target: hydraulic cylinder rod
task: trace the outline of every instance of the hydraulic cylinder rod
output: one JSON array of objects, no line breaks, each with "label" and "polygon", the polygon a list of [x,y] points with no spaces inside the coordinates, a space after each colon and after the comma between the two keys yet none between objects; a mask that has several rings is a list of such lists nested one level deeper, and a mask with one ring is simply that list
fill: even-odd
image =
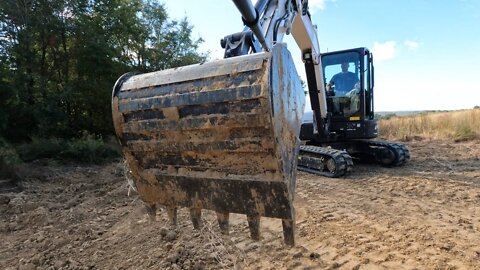
[{"label": "hydraulic cylinder rod", "polygon": [[269,51],[269,49],[266,43],[264,34],[260,26],[259,19],[259,13],[252,4],[250,0],[232,0],[242,15],[242,19],[246,26],[250,27],[253,32],[262,46],[264,50]]}]

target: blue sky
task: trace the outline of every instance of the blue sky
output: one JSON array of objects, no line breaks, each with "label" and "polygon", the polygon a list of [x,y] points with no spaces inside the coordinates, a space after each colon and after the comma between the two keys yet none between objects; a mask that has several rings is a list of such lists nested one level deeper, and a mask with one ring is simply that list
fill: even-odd
[{"label": "blue sky", "polygon": [[[443,110],[468,109],[480,104],[480,0],[407,0],[399,1],[377,0],[309,0],[313,23],[317,25],[321,52],[332,51],[358,47],[367,47],[374,53],[376,86],[375,87],[375,111],[423,110]],[[240,16],[231,0],[176,0],[164,2],[171,19],[180,19],[187,16],[188,20],[194,27],[193,32],[195,37],[201,37],[205,40],[200,50],[210,52],[211,59],[222,58],[223,52],[220,46],[220,40],[223,36],[243,30],[243,26]],[[285,39],[292,54],[296,59],[297,71],[304,77],[300,54],[292,38]]]}]

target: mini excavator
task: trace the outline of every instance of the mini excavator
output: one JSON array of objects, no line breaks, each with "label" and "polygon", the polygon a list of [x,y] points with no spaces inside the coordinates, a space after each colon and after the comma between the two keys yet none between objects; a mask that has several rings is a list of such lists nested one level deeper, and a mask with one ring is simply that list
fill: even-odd
[{"label": "mini excavator", "polygon": [[[220,232],[229,234],[229,213],[246,214],[251,238],[260,239],[260,217],[278,218],[282,220],[284,243],[292,247],[295,241],[295,213],[293,205],[297,169],[329,177],[343,176],[352,170],[352,158],[370,159],[387,166],[401,165],[409,159],[408,150],[401,144],[373,140],[378,134],[373,108],[373,55],[365,48],[320,54],[316,29],[311,20],[307,0],[258,0],[254,6],[249,0],[233,0],[246,27],[243,31],[226,36],[220,42],[225,51],[224,59],[172,69],[143,74],[128,73],[121,76],[114,85],[112,97],[112,113],[115,130],[139,195],[146,205],[150,216],[156,216],[157,205],[162,205],[174,226],[177,221],[177,208],[188,208],[194,228],[202,227],[202,213],[203,209],[216,211]],[[291,55],[282,41],[291,32],[301,52],[301,56],[305,66],[312,112],[304,116],[305,94]]]},{"label": "mini excavator", "polygon": [[[374,78],[373,55],[365,47],[320,54],[324,81],[329,81],[324,90],[315,90],[318,82],[315,77],[314,70],[308,62],[305,63],[308,85],[311,101],[312,112],[306,112],[303,117],[300,135],[300,139],[306,143],[300,147],[298,169],[304,171],[328,177],[338,177],[343,176],[351,172],[353,167],[352,157],[358,161],[367,162],[375,162],[387,167],[400,166],[406,163],[410,158],[409,152],[404,144],[377,140],[371,140],[378,136],[378,126],[374,115],[373,96]],[[347,69],[353,65],[353,73]],[[325,111],[323,108],[325,101],[326,105]]]}]

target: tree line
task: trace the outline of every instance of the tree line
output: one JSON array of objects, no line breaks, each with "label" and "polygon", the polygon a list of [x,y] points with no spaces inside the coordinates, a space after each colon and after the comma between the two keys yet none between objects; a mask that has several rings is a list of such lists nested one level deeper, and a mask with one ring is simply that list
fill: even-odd
[{"label": "tree line", "polygon": [[178,20],[170,19],[164,6],[157,1],[147,0],[1,0],[0,5],[0,136],[12,142],[29,141],[32,137],[45,138],[53,137],[62,138],[74,138],[86,133],[105,136],[113,133],[110,104],[112,87],[119,76],[129,71],[146,72],[206,61],[207,55],[198,51],[198,46],[203,41],[192,37],[192,27],[185,18]]}]

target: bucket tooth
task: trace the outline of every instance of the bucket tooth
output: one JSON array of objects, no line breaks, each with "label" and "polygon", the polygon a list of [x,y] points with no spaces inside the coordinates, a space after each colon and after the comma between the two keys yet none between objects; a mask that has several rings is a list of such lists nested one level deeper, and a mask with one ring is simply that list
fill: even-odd
[{"label": "bucket tooth", "polygon": [[190,216],[194,229],[195,229],[199,230],[201,226],[201,208],[190,208]]},{"label": "bucket tooth", "polygon": [[258,241],[260,240],[260,216],[258,215],[247,215],[247,219],[250,233],[252,239]]},{"label": "bucket tooth", "polygon": [[170,223],[172,226],[176,226],[177,224],[177,207],[173,206],[167,206],[166,209],[167,213]]},{"label": "bucket tooth", "polygon": [[229,215],[228,211],[227,213],[216,212],[217,218],[221,233],[225,235],[228,235],[229,233]]},{"label": "bucket tooth", "polygon": [[177,222],[177,207],[189,208],[193,226],[199,229],[201,225],[201,210],[216,211],[221,232],[227,235],[229,231],[229,213],[246,214],[251,235],[255,240],[260,238],[259,226],[261,217],[284,219],[285,243],[294,243],[294,216],[293,205],[298,154],[300,143],[299,136],[305,97],[293,60],[285,45],[278,43],[270,51],[218,60],[201,64],[137,75],[127,74],[119,78],[114,87],[112,98],[112,113],[115,130],[140,198],[147,203],[165,206],[170,221],[174,226]]},{"label": "bucket tooth", "polygon": [[288,246],[294,246],[295,242],[295,219],[282,219],[282,223],[284,239],[284,243]]},{"label": "bucket tooth", "polygon": [[155,221],[156,219],[156,215],[157,209],[155,204],[151,205],[146,204],[145,206],[147,213],[148,214],[151,221]]}]

